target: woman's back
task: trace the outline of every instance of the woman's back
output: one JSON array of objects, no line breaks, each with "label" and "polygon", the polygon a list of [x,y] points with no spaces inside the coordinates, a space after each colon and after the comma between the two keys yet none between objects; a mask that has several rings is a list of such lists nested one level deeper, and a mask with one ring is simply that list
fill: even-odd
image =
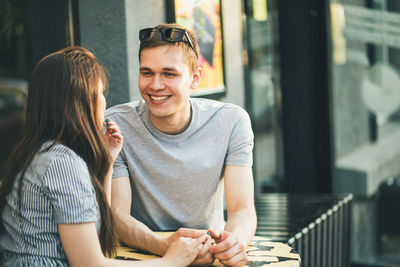
[{"label": "woman's back", "polygon": [[7,266],[8,261],[13,267],[17,263],[21,266],[67,266],[68,264],[59,235],[57,224],[63,223],[68,224],[91,222],[96,222],[96,227],[99,232],[100,214],[98,208],[95,191],[91,181],[86,163],[77,154],[67,147],[58,143],[47,149],[53,142],[46,142],[35,156],[27,170],[22,180],[21,202],[18,201],[18,186],[15,182],[12,191],[7,197],[3,213],[1,214],[4,225],[4,230],[0,235],[0,266]]}]

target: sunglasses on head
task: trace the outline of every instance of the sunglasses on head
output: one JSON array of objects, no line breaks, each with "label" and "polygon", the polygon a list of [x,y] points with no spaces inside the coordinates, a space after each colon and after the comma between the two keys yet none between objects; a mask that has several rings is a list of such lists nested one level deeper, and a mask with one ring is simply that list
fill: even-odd
[{"label": "sunglasses on head", "polygon": [[[190,46],[193,50],[195,52],[196,56],[198,56],[196,51],[189,36],[189,35],[185,29],[175,28],[162,28],[158,29],[154,28],[146,28],[139,31],[139,38],[140,42],[153,39],[160,39],[160,38],[165,41],[171,43],[180,42],[184,42],[190,45]],[[186,36],[186,40],[182,39]]]}]

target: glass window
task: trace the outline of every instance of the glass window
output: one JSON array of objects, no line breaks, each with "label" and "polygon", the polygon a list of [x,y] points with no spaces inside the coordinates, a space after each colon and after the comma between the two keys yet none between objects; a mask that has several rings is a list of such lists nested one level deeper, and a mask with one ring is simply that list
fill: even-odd
[{"label": "glass window", "polygon": [[73,21],[74,2],[71,0],[57,1],[47,0],[39,1],[21,0],[4,0],[1,2],[0,25],[0,77],[15,78],[28,80],[31,72],[35,64],[45,55],[72,44],[76,35],[76,31],[74,31]]},{"label": "glass window", "polygon": [[[400,0],[345,0],[331,1],[332,41],[332,76],[334,140],[336,157],[335,162],[335,189],[339,192],[351,192],[355,194],[355,200],[353,205],[352,258],[355,263],[368,263],[372,266],[390,263],[399,265],[400,259],[394,252],[399,250],[399,235],[379,233],[379,223],[385,215],[379,208],[376,201],[384,198],[385,210],[395,210],[400,186],[389,178],[400,174],[399,160],[400,150],[398,143],[400,134]],[[386,192],[396,192],[388,202]],[[367,224],[358,223],[366,221],[372,222]],[[384,224],[391,225],[390,219]],[[397,222],[395,217],[392,222]]]},{"label": "glass window", "polygon": [[0,115],[0,178],[2,177],[3,165],[14,146],[23,121],[24,107],[27,92],[29,76],[37,62],[45,55],[58,50],[64,47],[75,43],[78,32],[74,30],[77,26],[74,14],[76,4],[74,0],[55,1],[51,0],[36,1],[24,0],[1,0],[0,5]]},{"label": "glass window", "polygon": [[370,1],[347,0],[349,1],[331,1],[333,58],[333,77],[334,123],[336,153],[338,157],[349,152],[366,142],[376,142],[383,133],[392,127],[392,123],[398,123],[400,118],[400,15],[400,3],[396,1],[377,0]]},{"label": "glass window", "polygon": [[255,188],[258,193],[278,190],[282,176],[282,164],[280,144],[280,124],[278,120],[279,100],[279,74],[277,26],[277,10],[275,1],[258,0],[256,1],[245,1],[246,19],[246,32],[245,37],[247,49],[248,62],[245,62],[246,74],[246,107],[251,117],[255,136],[254,157],[254,164]]}]

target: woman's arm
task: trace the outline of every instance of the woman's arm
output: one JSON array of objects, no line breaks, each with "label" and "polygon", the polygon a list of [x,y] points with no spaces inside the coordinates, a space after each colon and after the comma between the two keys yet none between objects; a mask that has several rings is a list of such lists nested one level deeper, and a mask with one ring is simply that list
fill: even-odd
[{"label": "woman's arm", "polygon": [[106,120],[106,126],[107,130],[104,135],[104,139],[109,151],[112,161],[112,163],[105,177],[103,186],[107,199],[107,201],[111,207],[111,184],[113,169],[113,163],[122,149],[123,141],[123,137],[117,125],[113,122],[109,120]]},{"label": "woman's arm", "polygon": [[100,267],[113,266],[117,267],[130,266],[144,267],[149,266],[169,266],[173,267],[186,266],[192,262],[200,250],[202,243],[206,240],[207,236],[195,239],[189,238],[180,238],[170,247],[164,257],[157,259],[142,261],[129,261],[110,259],[105,257],[102,252],[94,223],[83,223],[81,224],[59,224],[58,228],[61,240],[70,265],[73,267],[78,266],[90,267],[91,266]]}]

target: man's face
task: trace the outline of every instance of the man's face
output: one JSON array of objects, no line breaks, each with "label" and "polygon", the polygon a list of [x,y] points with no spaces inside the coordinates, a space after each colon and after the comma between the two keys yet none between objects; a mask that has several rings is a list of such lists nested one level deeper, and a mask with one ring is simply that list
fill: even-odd
[{"label": "man's face", "polygon": [[184,116],[186,112],[190,112],[190,105],[189,100],[190,88],[197,85],[197,74],[192,74],[189,70],[188,64],[184,62],[185,56],[182,50],[176,47],[170,46],[161,46],[159,47],[142,49],[141,56],[139,79],[139,87],[141,95],[149,107],[150,112],[150,116],[160,119],[165,119],[169,117],[179,117]]}]

